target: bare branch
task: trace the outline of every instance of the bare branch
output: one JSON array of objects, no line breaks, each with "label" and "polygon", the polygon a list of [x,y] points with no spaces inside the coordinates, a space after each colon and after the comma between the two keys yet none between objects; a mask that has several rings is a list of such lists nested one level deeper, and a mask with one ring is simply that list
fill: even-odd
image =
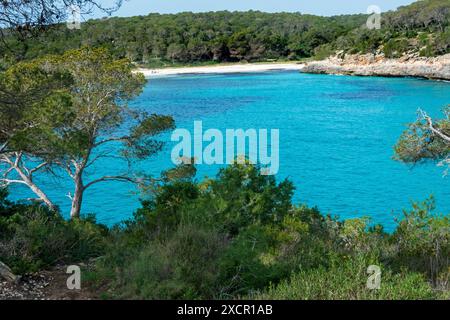
[{"label": "bare branch", "polygon": [[4,141],[4,143],[0,145],[0,154],[4,153],[5,151],[6,153],[8,142],[7,140],[5,143]]},{"label": "bare branch", "polygon": [[131,182],[132,183],[139,183],[140,181],[139,179],[126,176],[105,176],[94,180],[90,182],[84,186],[84,190],[95,184],[100,182],[111,181]]},{"label": "bare branch", "polygon": [[5,35],[3,31],[6,30],[10,33],[16,31],[23,36],[36,34],[34,33],[45,30],[57,24],[67,20],[69,8],[76,6],[81,10],[80,14],[83,16],[90,14],[96,9],[106,13],[108,15],[117,10],[121,5],[123,0],[116,0],[111,7],[106,7],[102,5],[102,1],[92,0],[64,0],[60,1],[46,0],[16,0],[14,1],[4,1],[0,2],[0,35],[2,39]]},{"label": "bare branch", "polygon": [[3,154],[2,156],[1,154],[0,161],[8,164],[11,166],[15,166],[14,165],[13,161],[9,158],[8,154]]},{"label": "bare branch", "polygon": [[450,143],[450,136],[448,136],[443,133],[439,130],[434,127],[432,119],[426,114],[427,113],[420,109],[419,108],[419,112],[423,119],[426,120],[429,128],[432,132],[441,138],[445,141]]},{"label": "bare branch", "polygon": [[48,165],[48,162],[44,162],[40,164],[32,169],[29,170],[29,175],[32,176],[33,174],[34,173],[38,171]]},{"label": "bare branch", "polygon": [[[0,178],[0,186],[8,186],[12,184],[22,184],[28,186],[32,192],[36,194],[40,200],[46,204],[51,210],[57,210],[56,206],[55,206],[42,189],[34,183],[32,178],[32,174],[37,171],[48,165],[46,162],[41,163],[32,169],[28,169],[24,164],[23,157],[26,156],[23,152],[14,152],[0,155],[0,161],[9,166],[3,174],[3,178]],[[14,179],[9,179],[8,177],[12,170],[16,172],[18,177]]]},{"label": "bare branch", "polygon": [[9,186],[11,184],[26,184],[24,185],[28,184],[26,182],[22,180],[18,180],[12,179],[1,178],[0,181],[0,185]]},{"label": "bare branch", "polygon": [[84,167],[85,169],[90,167],[91,166],[98,160],[102,158],[105,158],[122,159],[122,157],[116,155],[110,154],[114,152],[113,150],[110,150],[108,151],[101,152],[92,158],[91,160],[87,161],[85,166]]},{"label": "bare branch", "polygon": [[106,143],[112,142],[117,141],[115,142],[123,141],[121,142],[127,141],[131,138],[127,136],[122,136],[124,137],[115,137],[102,140],[94,144],[94,148]]}]

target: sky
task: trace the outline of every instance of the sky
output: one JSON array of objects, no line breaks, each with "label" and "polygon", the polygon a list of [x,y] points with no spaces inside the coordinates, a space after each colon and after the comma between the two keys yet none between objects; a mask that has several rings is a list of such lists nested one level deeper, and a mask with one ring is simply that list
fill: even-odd
[{"label": "sky", "polygon": [[[376,5],[383,11],[387,11],[395,9],[399,6],[406,5],[415,1],[413,0],[124,0],[121,9],[113,14],[115,16],[127,16],[146,15],[151,12],[166,13],[175,13],[185,11],[200,12],[224,10],[237,11],[257,10],[268,12],[277,12],[286,11],[328,16],[333,15],[356,13],[366,13],[367,9],[370,5]],[[107,6],[111,4],[115,0],[100,0]],[[97,14],[92,18],[98,18],[103,15]]]}]

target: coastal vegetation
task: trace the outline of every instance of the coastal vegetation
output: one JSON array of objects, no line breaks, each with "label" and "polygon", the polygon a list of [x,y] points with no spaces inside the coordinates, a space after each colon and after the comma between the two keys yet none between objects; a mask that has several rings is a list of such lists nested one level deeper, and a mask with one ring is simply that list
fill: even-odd
[{"label": "coastal vegetation", "polygon": [[352,54],[359,53],[382,53],[389,58],[400,58],[404,54],[416,54],[429,57],[442,55],[450,52],[450,3],[445,0],[423,0],[414,2],[410,5],[401,7],[394,11],[382,13],[381,18],[381,29],[370,29],[363,27],[357,28],[337,40],[318,48],[319,52],[323,51],[334,52],[339,51]]},{"label": "coastal vegetation", "polygon": [[395,147],[396,159],[403,162],[411,164],[415,164],[427,161],[437,161],[440,166],[447,167],[446,174],[450,163],[450,105],[442,109],[444,116],[442,119],[434,120],[424,111],[419,109],[419,116],[416,122],[409,124],[407,130],[403,133]]},{"label": "coastal vegetation", "polygon": [[[143,74],[132,72],[132,66],[127,59],[115,60],[103,49],[83,49],[67,51],[62,56],[46,56],[33,61],[18,64],[5,71],[2,75],[0,87],[0,124],[2,128],[0,138],[0,167],[4,173],[0,179],[0,186],[8,186],[12,184],[20,184],[28,186],[36,195],[38,201],[43,201],[51,210],[56,210],[55,206],[33,178],[39,174],[51,172],[60,175],[64,172],[73,182],[73,194],[67,190],[60,191],[68,194],[72,201],[71,217],[79,217],[84,193],[94,184],[115,181],[138,183],[144,183],[145,178],[132,171],[131,162],[153,155],[160,150],[164,144],[153,137],[174,127],[174,121],[170,116],[150,115],[143,111],[128,109],[126,102],[139,94],[145,82]],[[87,171],[97,160],[106,158],[129,162],[128,171],[92,178],[87,182]],[[43,91],[36,96],[32,93],[37,90]],[[115,144],[116,149],[108,145]]]},{"label": "coastal vegetation", "polygon": [[295,60],[313,57],[317,59],[322,59],[337,52],[354,53],[372,53],[381,52],[387,57],[399,57],[406,53],[414,52],[424,56],[435,56],[450,52],[450,3],[446,0],[421,0],[392,12],[386,12],[381,15],[381,30],[371,30],[365,25],[369,15],[345,15],[329,17],[323,17],[297,13],[267,13],[255,11],[243,12],[223,12],[164,14],[152,13],[146,16],[123,18],[116,17],[99,20],[90,20],[82,24],[81,30],[70,30],[64,25],[56,25],[47,32],[23,41],[14,37],[8,38],[6,42],[9,49],[0,49],[0,54],[11,59],[29,59],[38,57],[45,53],[59,53],[82,46],[105,47],[117,58],[128,58],[135,63],[146,66],[188,65],[201,63],[251,61]]},{"label": "coastal vegetation", "polygon": [[[433,199],[414,204],[411,209],[405,210],[393,233],[386,233],[381,226],[372,225],[369,219],[350,219],[343,222],[335,217],[322,215],[317,209],[293,204],[292,197],[294,186],[288,180],[276,182],[274,177],[261,175],[259,168],[249,164],[235,164],[220,171],[216,178],[196,182],[185,175],[160,185],[135,213],[134,218],[112,228],[96,224],[94,219],[88,216],[68,221],[42,206],[6,201],[4,190],[0,199],[0,260],[11,266],[14,272],[24,273],[50,267],[56,263],[77,263],[95,258],[95,263],[84,270],[84,285],[97,292],[99,298],[170,299],[225,299],[234,298],[281,299],[448,299],[449,295],[450,220],[445,216],[434,213]],[[381,285],[379,289],[368,289],[368,266],[375,266],[381,269]]]}]

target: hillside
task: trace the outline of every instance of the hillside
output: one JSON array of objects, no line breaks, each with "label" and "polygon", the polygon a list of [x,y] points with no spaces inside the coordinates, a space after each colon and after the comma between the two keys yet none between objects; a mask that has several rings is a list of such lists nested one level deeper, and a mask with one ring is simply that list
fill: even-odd
[{"label": "hillside", "polygon": [[396,58],[407,52],[417,52],[426,57],[441,55],[450,52],[450,0],[422,0],[396,10],[382,14],[381,30],[370,30],[366,27],[367,15],[346,15],[330,17],[324,17],[294,13],[266,13],[257,11],[239,12],[230,12],[226,11],[201,13],[155,14],[126,18],[113,18],[98,20],[90,20],[82,24],[81,30],[69,30],[63,25],[56,26],[52,31],[36,39],[28,39],[24,42],[10,39],[7,47],[15,49],[16,55],[22,58],[33,58],[46,53],[61,53],[67,49],[79,47],[83,45],[108,47],[116,57],[127,57],[138,64],[152,66],[181,65],[214,62],[293,60],[313,57],[320,60],[339,51],[347,53],[370,53],[381,52],[387,57]]},{"label": "hillside", "polygon": [[169,64],[188,64],[212,61],[219,62],[256,61],[286,59],[297,59],[314,56],[314,49],[320,45],[332,42],[364,23],[367,19],[365,15],[355,15],[332,17],[328,18],[296,13],[265,13],[256,11],[242,12],[230,12],[224,11],[203,13],[157,14],[127,18],[113,18],[101,20],[91,20],[83,24],[80,30],[69,30],[63,25],[37,39],[29,39],[24,43],[11,41],[10,46],[16,49],[17,54],[27,58],[32,58],[47,53],[60,53],[70,48],[76,48],[84,45],[108,47],[117,57],[127,57],[137,63],[155,66]]},{"label": "hillside", "polygon": [[396,11],[385,13],[381,16],[381,30],[369,30],[364,26],[355,29],[345,35],[330,43],[323,45],[316,49],[317,52],[321,52],[323,57],[336,52],[355,54],[360,53],[375,53],[382,54],[388,58],[399,58],[407,53],[411,54],[415,53],[421,56],[428,57],[443,55],[450,52],[450,1],[446,0],[420,0],[408,6],[401,7]]}]

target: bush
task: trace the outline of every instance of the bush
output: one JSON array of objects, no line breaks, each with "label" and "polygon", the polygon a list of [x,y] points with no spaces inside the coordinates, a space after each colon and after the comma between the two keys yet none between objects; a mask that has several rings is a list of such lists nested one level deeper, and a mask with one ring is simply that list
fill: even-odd
[{"label": "bush", "polygon": [[448,285],[450,278],[449,265],[450,267],[450,220],[448,216],[438,215],[433,212],[435,208],[434,199],[431,198],[421,203],[414,203],[411,211],[403,211],[403,217],[399,223],[392,240],[395,245],[397,250],[395,258],[393,260],[393,264],[397,266],[404,266],[414,271],[424,273],[436,285],[440,285],[444,282]]},{"label": "bush", "polygon": [[431,287],[426,281],[423,276],[417,273],[407,273],[407,272],[395,274],[386,269],[382,269],[381,278],[380,289],[367,289],[367,282],[368,278],[367,269],[369,265],[377,265],[382,266],[382,264],[374,260],[361,256],[353,257],[343,256],[341,257],[331,257],[332,262],[329,268],[321,266],[317,268],[304,270],[295,274],[288,280],[276,286],[271,286],[266,292],[250,297],[260,299],[293,300],[350,300],[387,299],[391,300],[428,299],[434,299],[438,297]]},{"label": "bush", "polygon": [[[0,259],[19,273],[33,271],[59,263],[67,263],[102,256],[88,277],[98,281],[101,288],[108,288],[105,297],[144,299],[206,299],[252,297],[268,299],[432,299],[449,297],[450,218],[433,213],[434,205],[433,198],[413,206],[412,210],[405,211],[394,233],[384,233],[382,226],[373,226],[367,218],[340,220],[336,217],[324,216],[315,208],[292,205],[293,185],[287,180],[278,183],[273,177],[262,175],[258,167],[248,164],[235,164],[220,171],[216,178],[197,183],[186,179],[172,179],[155,188],[156,193],[146,200],[133,219],[108,230],[89,217],[68,222],[56,213],[48,211],[42,206],[13,203],[6,200],[6,192],[0,189]],[[381,290],[367,290],[366,283],[368,278],[367,267],[375,264],[382,269]]]},{"label": "bush", "polygon": [[167,238],[154,240],[146,243],[138,250],[131,252],[121,252],[114,248],[99,264],[99,272],[114,276],[114,297],[123,298],[146,299],[211,299],[219,296],[223,289],[219,286],[217,268],[218,260],[226,245],[227,241],[224,237],[212,230],[205,230],[193,225],[181,225]]},{"label": "bush", "polygon": [[406,39],[397,39],[393,38],[395,39],[391,39],[384,44],[383,51],[386,57],[391,58],[399,58],[410,49],[409,41]]},{"label": "bush", "polygon": [[[159,188],[153,199],[146,201],[136,215],[136,219],[112,230],[112,242],[97,271],[101,279],[114,279],[110,284],[114,297],[148,299],[205,299],[251,297],[283,299],[433,299],[448,295],[448,288],[442,284],[448,283],[448,238],[450,234],[447,218],[431,214],[431,202],[414,206],[411,212],[406,211],[394,235],[385,233],[381,226],[371,226],[369,219],[351,219],[341,222],[337,218],[321,215],[318,209],[292,205],[292,184],[288,181],[277,183],[273,177],[261,175],[258,166],[235,164],[220,171],[216,179],[210,179],[200,183],[181,181],[166,183]],[[381,290],[366,290],[367,267],[374,264],[383,269]],[[433,288],[444,290],[440,296]]]},{"label": "bush", "polygon": [[10,266],[14,272],[21,274],[29,272],[34,272],[40,269],[60,263],[66,263],[83,261],[92,257],[96,257],[103,252],[107,231],[106,227],[96,224],[93,217],[71,221],[65,221],[59,214],[49,210],[42,206],[10,203],[6,199],[6,193],[4,190],[0,199],[0,260]]},{"label": "bush", "polygon": [[[167,232],[171,231],[178,226],[183,217],[180,213],[183,209],[199,197],[199,190],[197,185],[189,181],[175,181],[175,182],[164,184],[158,191],[155,198],[150,200],[146,200],[142,202],[143,207],[137,210],[134,216],[136,224],[144,227],[154,233]],[[129,223],[134,224],[131,220]]]},{"label": "bush", "polygon": [[[292,199],[294,188],[292,183],[287,180],[277,183],[274,176],[262,175],[259,167],[247,164],[235,164],[220,171],[216,179],[206,181],[199,187],[205,191],[191,209],[203,221],[207,220],[209,224],[213,225],[221,229],[226,233],[232,235],[237,235],[242,229],[255,224],[279,224],[289,212],[292,206]],[[198,219],[191,215],[190,219]]]},{"label": "bush", "polygon": [[315,53],[314,58],[317,60],[323,60],[331,56],[336,52],[330,44],[325,44],[320,46],[315,49]]},{"label": "bush", "polygon": [[[278,281],[286,277],[290,272],[298,267],[297,257],[291,252],[308,232],[308,225],[300,220],[298,213],[302,212],[306,216],[307,207],[294,210],[291,204],[292,185],[288,180],[278,184],[273,177],[261,175],[257,166],[236,164],[221,171],[216,179],[206,181],[198,185],[187,181],[172,182],[161,186],[153,199],[144,202],[143,207],[137,211],[135,220],[113,230],[113,243],[99,269],[105,279],[109,276],[115,277],[115,287],[127,297],[176,299],[181,298],[198,298],[229,297],[267,286],[272,281]],[[199,279],[212,279],[208,286],[198,284]],[[212,247],[208,254],[202,252],[205,243]],[[193,277],[187,276],[188,269],[192,273]],[[115,271],[109,270],[110,266],[114,266]],[[166,274],[157,270],[167,270]]]}]

